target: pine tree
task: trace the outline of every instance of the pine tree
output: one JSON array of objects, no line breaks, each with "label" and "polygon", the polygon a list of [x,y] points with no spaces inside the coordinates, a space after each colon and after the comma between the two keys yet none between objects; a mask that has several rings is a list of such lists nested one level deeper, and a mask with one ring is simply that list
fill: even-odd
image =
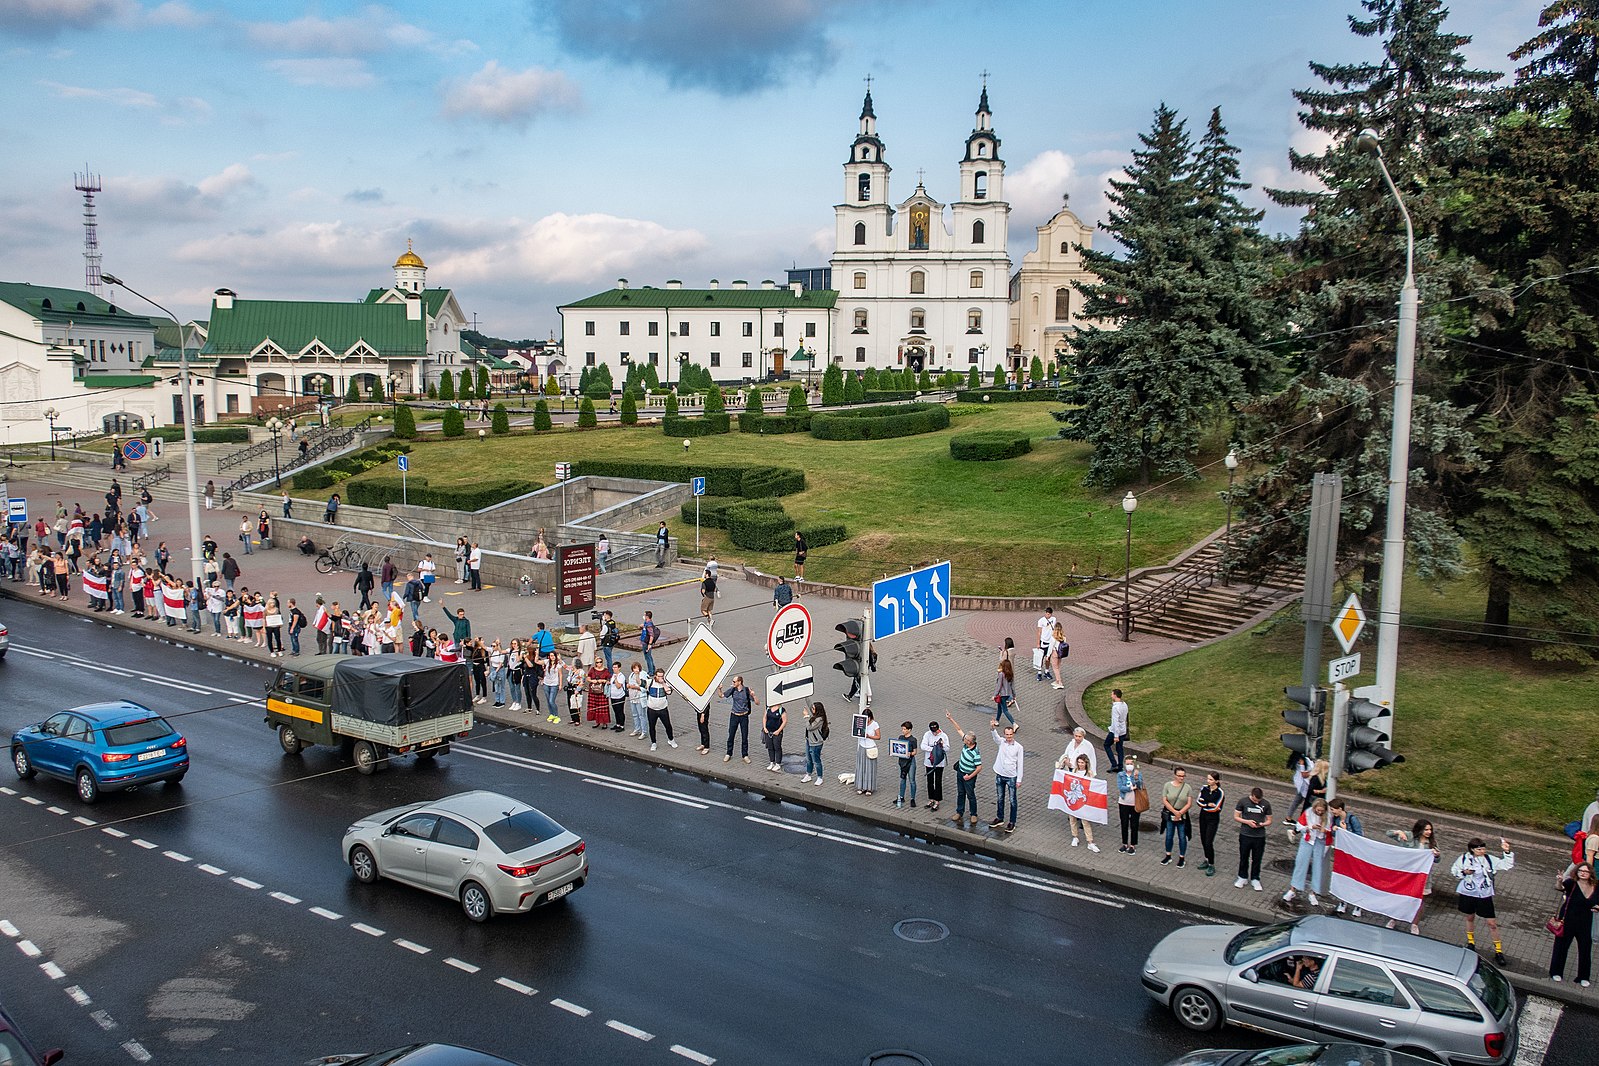
[{"label": "pine tree", "polygon": [[491,424],[491,433],[498,435],[507,435],[510,431],[510,426],[508,412],[505,404],[501,402],[495,404],[492,411]]},{"label": "pine tree", "polygon": [[923,369],[917,379],[916,388],[923,393],[931,391],[932,387],[931,379],[928,371]]},{"label": "pine tree", "polygon": [[463,413],[458,408],[451,408],[444,411],[442,422],[442,436],[449,438],[461,437],[465,435],[465,422]]},{"label": "pine tree", "polygon": [[408,405],[401,404],[395,410],[393,434],[397,438],[403,440],[414,439],[417,435],[417,431],[414,413]]},{"label": "pine tree", "polygon": [[1031,361],[1029,371],[1030,382],[1036,385],[1045,381],[1045,374],[1043,362],[1039,356],[1034,355]]},{"label": "pine tree", "polygon": [[370,379],[369,394],[369,400],[373,403],[382,403],[384,400],[384,391],[382,379],[375,376]]},{"label": "pine tree", "polygon": [[679,402],[676,392],[669,392],[666,397],[664,417],[668,419],[676,417],[679,413]]},{"label": "pine tree", "polygon": [[352,377],[348,383],[345,399],[347,403],[359,403],[361,399],[358,379]]},{"label": "pine tree", "polygon": [[554,427],[547,400],[541,398],[535,402],[533,427],[536,432],[544,432],[549,431]]},{"label": "pine tree", "polygon": [[592,377],[593,371],[591,367],[586,366],[581,370],[579,379],[578,390],[579,394],[586,395]]},{"label": "pine tree", "polygon": [[868,392],[878,391],[881,387],[879,383],[879,375],[877,370],[869,366],[862,372],[862,385],[863,391]]},{"label": "pine tree", "polygon": [[708,389],[703,409],[705,415],[725,414],[725,400],[720,387],[713,384]]},{"label": "pine tree", "polygon": [[490,388],[489,375],[487,367],[480,364],[476,370],[476,387],[477,395],[482,398],[489,398],[490,394]]},{"label": "pine tree", "polygon": [[653,389],[658,388],[660,384],[658,373],[654,364],[652,363],[646,365],[642,373],[642,380],[647,389]]},{"label": "pine tree", "polygon": [[969,369],[966,382],[966,388],[969,390],[979,390],[982,386],[981,372],[977,365],[973,364]]},{"label": "pine tree", "polygon": [[997,363],[992,372],[991,379],[993,388],[1004,388],[1006,383],[1005,371]]},{"label": "pine tree", "polygon": [[844,402],[853,404],[862,402],[864,398],[864,389],[860,376],[849,372],[845,375],[844,390]]},{"label": "pine tree", "polygon": [[804,389],[800,384],[794,384],[789,390],[786,409],[786,414],[791,416],[805,414],[809,411]]},{"label": "pine tree", "polygon": [[746,406],[745,413],[757,416],[762,415],[764,411],[764,403],[763,390],[757,387],[751,389],[746,399]]},{"label": "pine tree", "polygon": [[470,368],[464,368],[460,371],[457,389],[457,398],[463,401],[469,401],[476,398],[472,373]]},{"label": "pine tree", "polygon": [[577,426],[581,429],[597,427],[597,415],[593,401],[585,396],[581,401]]},{"label": "pine tree", "polygon": [[633,390],[629,389],[623,392],[619,412],[620,424],[626,426],[636,425],[638,421],[637,408]]},{"label": "pine tree", "polygon": [[438,400],[438,392],[436,383],[428,383],[426,390],[426,394],[429,399]]},{"label": "pine tree", "polygon": [[547,396],[559,396],[561,391],[559,383],[555,375],[552,373],[548,377],[543,386],[543,393]]},{"label": "pine tree", "polygon": [[446,368],[441,373],[438,385],[438,398],[442,401],[453,401],[456,397],[454,377],[451,371]]},{"label": "pine tree", "polygon": [[822,380],[822,403],[827,406],[838,405],[844,401],[844,387],[842,371],[839,364],[830,362],[824,372]]}]

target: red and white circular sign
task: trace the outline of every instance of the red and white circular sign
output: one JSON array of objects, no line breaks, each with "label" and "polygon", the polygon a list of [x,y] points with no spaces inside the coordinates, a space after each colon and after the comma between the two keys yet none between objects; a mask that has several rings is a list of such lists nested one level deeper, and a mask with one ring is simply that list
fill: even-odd
[{"label": "red and white circular sign", "polygon": [[767,645],[768,654],[776,666],[786,668],[795,665],[803,658],[811,639],[812,621],[808,609],[797,603],[790,603],[778,610],[771,624]]}]

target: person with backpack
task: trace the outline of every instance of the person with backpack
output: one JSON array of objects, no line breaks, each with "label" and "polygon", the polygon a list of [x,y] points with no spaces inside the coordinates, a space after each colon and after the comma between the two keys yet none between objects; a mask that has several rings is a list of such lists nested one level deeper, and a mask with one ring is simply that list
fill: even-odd
[{"label": "person with backpack", "polygon": [[407,574],[407,580],[402,589],[401,596],[402,602],[408,605],[414,623],[420,623],[420,607],[424,598],[424,587],[414,571]]},{"label": "person with backpack", "polygon": [[610,610],[602,611],[599,643],[607,671],[615,672],[614,651],[620,641],[620,633],[613,614]]},{"label": "person with backpack", "polygon": [[927,810],[937,812],[943,799],[942,782],[949,746],[948,735],[943,732],[938,722],[930,721],[927,730],[920,739],[919,746],[926,778]]},{"label": "person with backpack", "polygon": [[821,755],[823,745],[830,736],[830,727],[825,709],[822,703],[815,701],[807,711],[805,725],[806,763],[805,774],[801,779],[801,783],[809,783],[813,780],[818,787],[825,781]]},{"label": "person with backpack", "polygon": [[[653,677],[655,673],[655,665],[652,652],[654,647],[658,644],[660,637],[658,628],[654,622],[652,612],[646,609],[639,634],[639,642],[645,662],[645,672],[648,677]],[[708,739],[705,743],[708,749]]]},{"label": "person with backpack", "polygon": [[780,609],[793,601],[793,588],[786,577],[778,577],[778,584],[774,587],[773,602],[773,607]]},{"label": "person with backpack", "polygon": [[1500,838],[1500,855],[1490,856],[1487,841],[1475,836],[1469,842],[1466,850],[1452,863],[1450,875],[1458,879],[1457,892],[1458,910],[1465,915],[1467,946],[1475,949],[1476,918],[1485,918],[1493,943],[1495,964],[1505,963],[1495,909],[1495,879],[1498,874],[1513,869],[1515,864],[1514,853],[1508,839]]}]

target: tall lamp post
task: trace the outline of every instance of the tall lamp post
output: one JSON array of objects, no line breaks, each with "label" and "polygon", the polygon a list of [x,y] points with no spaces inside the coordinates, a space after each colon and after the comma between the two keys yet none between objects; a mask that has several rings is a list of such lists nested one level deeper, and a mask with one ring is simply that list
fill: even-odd
[{"label": "tall lamp post", "polygon": [[52,406],[45,409],[43,415],[50,425],[49,432],[52,463],[56,458],[56,434],[55,423],[61,416],[61,412],[56,408]]},{"label": "tall lamp post", "polygon": [[1126,516],[1126,525],[1124,583],[1124,596],[1121,639],[1125,642],[1130,641],[1132,622],[1130,611],[1130,560],[1132,517],[1138,506],[1138,499],[1129,489],[1121,504]]},{"label": "tall lamp post", "polygon": [[274,452],[274,472],[277,486],[281,488],[281,472],[279,447],[281,434],[286,426],[278,416],[272,416],[265,424],[266,430],[271,434]]},{"label": "tall lamp post", "polygon": [[1230,586],[1231,546],[1231,528],[1233,513],[1233,490],[1235,474],[1239,461],[1235,449],[1230,449],[1224,460],[1225,465],[1228,472],[1227,515],[1226,531],[1224,541],[1224,555],[1222,573],[1224,587]]},{"label": "tall lamp post", "polygon": [[1378,134],[1369,128],[1359,134],[1355,144],[1360,151],[1373,155],[1386,184],[1403,217],[1406,234],[1406,271],[1400,292],[1393,393],[1392,432],[1388,481],[1388,499],[1380,581],[1381,587],[1377,658],[1375,677],[1376,701],[1392,710],[1396,684],[1398,628],[1405,558],[1405,515],[1409,461],[1413,385],[1418,309],[1418,292],[1414,276],[1414,234],[1411,216],[1385,163]]},{"label": "tall lamp post", "polygon": [[188,506],[191,565],[191,575],[196,587],[203,587],[203,562],[201,545],[200,506],[193,427],[194,409],[187,343],[187,334],[176,315],[155,301],[113,275],[102,273],[102,281],[120,287],[161,311],[179,325],[180,347],[180,368],[185,454],[186,492]]},{"label": "tall lamp post", "polygon": [[394,417],[397,413],[397,395],[400,379],[399,375],[391,373],[389,377],[389,392],[391,403],[391,424]]}]

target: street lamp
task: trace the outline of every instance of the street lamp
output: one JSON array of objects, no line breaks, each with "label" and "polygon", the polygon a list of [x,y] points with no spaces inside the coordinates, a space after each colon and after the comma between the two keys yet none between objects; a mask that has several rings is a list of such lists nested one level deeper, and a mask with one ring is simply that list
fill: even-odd
[{"label": "street lamp", "polygon": [[1230,585],[1231,546],[1230,544],[1233,509],[1233,489],[1235,472],[1239,464],[1235,449],[1230,449],[1224,460],[1228,473],[1227,512],[1227,520],[1224,544],[1224,556],[1222,574],[1224,588]]},{"label": "street lamp", "polygon": [[400,380],[399,375],[391,373],[389,377],[389,391],[391,402],[391,421],[397,413],[397,393]]},{"label": "street lamp", "polygon": [[1138,505],[1137,497],[1129,490],[1123,499],[1121,505],[1126,515],[1126,539],[1124,581],[1124,596],[1121,639],[1125,642],[1130,641],[1132,622],[1130,611],[1130,561],[1132,516]]},{"label": "street lamp", "polygon": [[276,485],[281,488],[281,471],[279,455],[279,446],[281,434],[286,425],[279,417],[274,416],[269,418],[265,424],[265,428],[271,434],[274,452],[274,466]]},{"label": "street lamp", "polygon": [[1392,432],[1388,484],[1388,499],[1380,581],[1381,585],[1374,701],[1392,709],[1396,683],[1398,627],[1405,556],[1404,532],[1409,458],[1414,367],[1418,309],[1418,292],[1413,272],[1415,243],[1411,216],[1387,168],[1376,131],[1365,128],[1356,139],[1356,148],[1374,156],[1385,182],[1404,219],[1406,235],[1406,258],[1405,275],[1400,292],[1393,394]]},{"label": "street lamp", "polygon": [[43,415],[51,425],[49,430],[51,451],[51,462],[55,461],[56,457],[55,444],[56,446],[56,435],[55,424],[57,419],[61,417],[61,412],[53,406],[46,408]]},{"label": "street lamp", "polygon": [[200,522],[200,494],[198,488],[193,423],[194,408],[188,356],[187,333],[182,327],[177,316],[155,301],[113,275],[102,273],[102,280],[122,288],[160,310],[175,322],[179,322],[180,350],[180,368],[185,457],[186,491],[188,506],[192,579],[197,588],[203,586],[203,565]]}]

